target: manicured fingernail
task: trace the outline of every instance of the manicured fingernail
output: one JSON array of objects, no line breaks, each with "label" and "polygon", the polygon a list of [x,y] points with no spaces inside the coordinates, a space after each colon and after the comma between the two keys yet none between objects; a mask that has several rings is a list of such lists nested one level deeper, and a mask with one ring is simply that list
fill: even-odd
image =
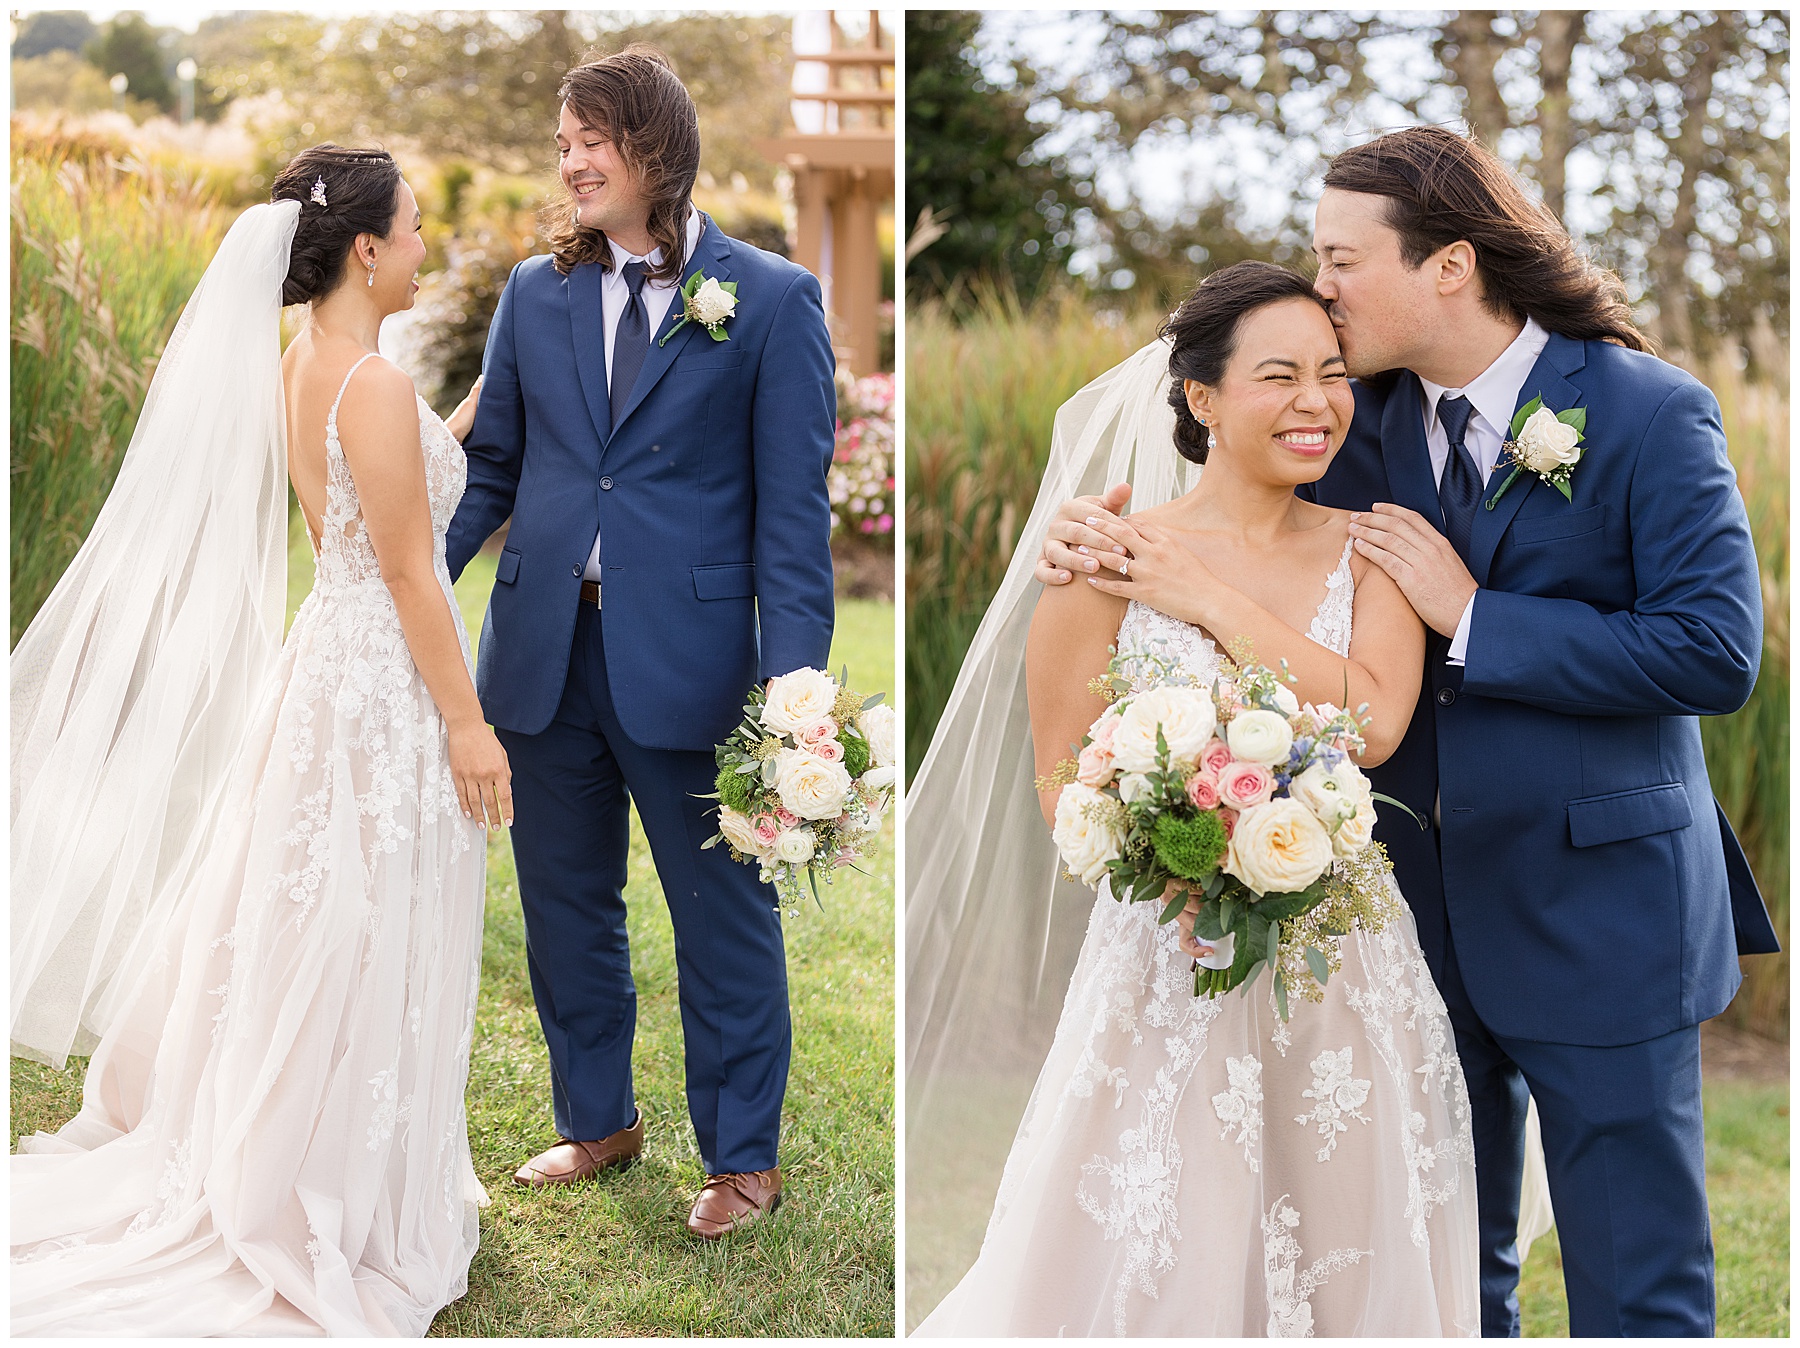
[{"label": "manicured fingernail", "polygon": [[1098,562],[1094,559],[1090,559],[1084,564],[1087,571],[1092,572],[1098,569]]},{"label": "manicured fingernail", "polygon": [[1079,545],[1077,549],[1078,553],[1085,556],[1090,554],[1089,548],[1085,545]]},{"label": "manicured fingernail", "polygon": [[1086,518],[1085,523],[1089,526],[1097,526],[1100,522],[1098,516],[1090,516]]},{"label": "manicured fingernail", "polygon": [[1116,546],[1112,549],[1115,554],[1124,555],[1127,550],[1122,546]]}]

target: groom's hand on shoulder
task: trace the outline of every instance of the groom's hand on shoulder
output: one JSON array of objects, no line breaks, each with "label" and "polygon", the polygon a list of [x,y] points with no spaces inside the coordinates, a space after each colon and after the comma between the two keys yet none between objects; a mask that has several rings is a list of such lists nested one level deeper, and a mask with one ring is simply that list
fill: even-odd
[{"label": "groom's hand on shoulder", "polygon": [[1093,525],[1117,522],[1132,490],[1127,482],[1110,487],[1102,496],[1084,496],[1062,503],[1049,524],[1034,571],[1034,578],[1043,584],[1060,585],[1069,583],[1075,572],[1090,573],[1097,570],[1098,563],[1080,549],[1122,552],[1126,550]]},{"label": "groom's hand on shoulder", "polygon": [[1352,513],[1350,530],[1357,552],[1381,567],[1396,583],[1423,623],[1443,636],[1454,637],[1465,609],[1479,587],[1450,542],[1419,513],[1393,503],[1375,503],[1370,511]]}]

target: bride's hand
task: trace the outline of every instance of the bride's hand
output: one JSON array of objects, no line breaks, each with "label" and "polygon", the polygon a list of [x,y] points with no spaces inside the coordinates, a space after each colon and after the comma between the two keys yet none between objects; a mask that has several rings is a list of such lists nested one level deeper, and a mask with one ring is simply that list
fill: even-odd
[{"label": "bride's hand", "polygon": [[1098,562],[1098,573],[1084,578],[1088,584],[1103,592],[1143,603],[1173,617],[1198,626],[1209,626],[1210,599],[1217,594],[1220,582],[1201,559],[1162,528],[1110,517],[1098,519],[1093,531],[1105,541],[1101,547],[1081,545],[1082,560]]},{"label": "bride's hand", "polygon": [[511,775],[507,755],[490,727],[480,722],[449,730],[449,761],[460,804],[466,817],[475,820],[483,829],[513,824],[514,809],[510,785]]},{"label": "bride's hand", "polygon": [[467,395],[445,421],[447,427],[459,442],[466,440],[475,419],[483,377],[478,376]]},{"label": "bride's hand", "polygon": [[1077,553],[1074,549],[1082,545],[1092,549],[1110,549],[1115,545],[1090,526],[1097,519],[1117,519],[1131,492],[1130,484],[1120,483],[1109,489],[1104,495],[1079,497],[1063,503],[1047,528],[1033,576],[1041,583],[1059,585],[1068,583],[1075,573],[1091,573],[1097,568],[1090,557]]},{"label": "bride's hand", "polygon": [[[1178,933],[1178,940],[1181,951],[1191,958],[1196,959],[1212,953],[1213,947],[1196,941],[1193,935],[1193,926],[1199,910],[1200,899],[1198,894],[1190,891],[1186,905],[1174,920]],[[1180,886],[1172,882],[1171,890]]]}]

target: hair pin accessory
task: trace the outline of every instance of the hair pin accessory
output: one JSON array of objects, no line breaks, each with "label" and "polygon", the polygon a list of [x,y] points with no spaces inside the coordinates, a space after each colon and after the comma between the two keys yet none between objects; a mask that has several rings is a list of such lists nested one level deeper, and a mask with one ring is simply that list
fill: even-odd
[{"label": "hair pin accessory", "polygon": [[328,205],[325,182],[321,174],[316,179],[311,189],[310,200],[314,203],[324,207]]}]

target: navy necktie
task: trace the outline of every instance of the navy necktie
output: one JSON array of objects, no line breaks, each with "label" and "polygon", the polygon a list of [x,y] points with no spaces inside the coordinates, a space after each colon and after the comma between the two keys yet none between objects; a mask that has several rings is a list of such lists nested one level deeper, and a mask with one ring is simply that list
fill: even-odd
[{"label": "navy necktie", "polygon": [[1445,395],[1440,398],[1437,409],[1438,417],[1446,432],[1449,450],[1439,484],[1439,497],[1445,524],[1445,536],[1467,565],[1469,556],[1469,548],[1476,508],[1482,492],[1482,482],[1475,462],[1465,442],[1466,430],[1474,409],[1466,397]]},{"label": "navy necktie", "polygon": [[641,294],[647,268],[645,263],[632,261],[622,265],[621,274],[629,289],[629,295],[615,331],[609,399],[613,426],[617,426],[647,355],[649,336],[647,308]]}]

